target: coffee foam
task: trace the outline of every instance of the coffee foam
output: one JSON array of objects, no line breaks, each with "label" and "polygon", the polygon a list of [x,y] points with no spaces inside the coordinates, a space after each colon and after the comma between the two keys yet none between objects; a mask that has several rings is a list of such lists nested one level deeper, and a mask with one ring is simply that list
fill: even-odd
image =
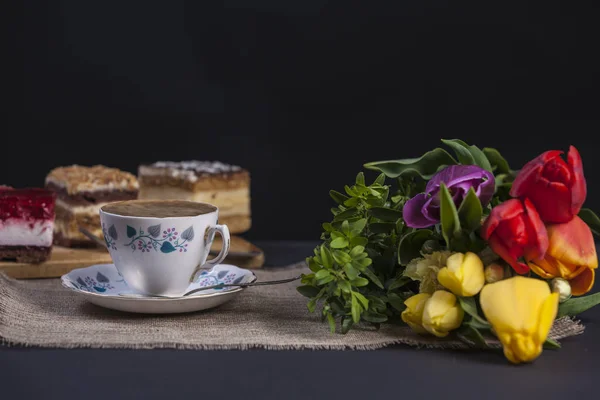
[{"label": "coffee foam", "polygon": [[116,202],[105,205],[101,209],[103,212],[123,216],[160,218],[187,217],[195,216],[210,213],[218,209],[214,206],[209,204],[177,200],[129,200],[127,201]]}]

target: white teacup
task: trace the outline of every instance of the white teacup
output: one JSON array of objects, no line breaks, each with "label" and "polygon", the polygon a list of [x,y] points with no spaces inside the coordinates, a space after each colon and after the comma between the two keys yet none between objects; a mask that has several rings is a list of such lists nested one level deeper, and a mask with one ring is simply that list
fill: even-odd
[{"label": "white teacup", "polygon": [[[113,203],[103,206],[100,210],[100,218],[107,247],[117,269],[130,287],[140,292],[151,295],[180,296],[185,292],[191,281],[195,280],[200,268],[208,268],[223,261],[229,252],[230,242],[229,230],[226,225],[218,225],[218,208],[212,204],[181,201],[159,200],[154,201],[133,200]],[[210,261],[206,261],[216,232],[222,234],[223,246],[219,255]]]}]

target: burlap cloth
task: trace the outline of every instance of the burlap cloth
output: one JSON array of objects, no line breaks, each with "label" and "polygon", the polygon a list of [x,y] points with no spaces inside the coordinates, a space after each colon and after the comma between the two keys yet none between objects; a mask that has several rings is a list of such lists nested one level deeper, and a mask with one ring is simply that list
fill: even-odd
[{"label": "burlap cloth", "polygon": [[[32,280],[13,280],[0,272],[0,342],[5,344],[65,348],[87,347],[100,348],[170,348],[193,349],[245,349],[254,348],[277,349],[345,349],[368,350],[401,343],[416,346],[459,349],[469,347],[455,338],[441,339],[413,334],[409,327],[385,324],[378,331],[371,328],[353,329],[347,334],[331,334],[327,323],[321,321],[319,315],[307,312],[305,298],[295,291],[298,282],[273,286],[261,286],[248,288],[232,301],[212,310],[176,315],[153,315],[131,314],[105,309],[91,304],[61,286],[58,279]],[[555,323],[550,335],[554,340],[583,333],[583,325],[566,317]],[[304,263],[283,269],[256,271],[259,280],[273,280],[289,278],[304,271]],[[491,347],[497,347],[498,343],[490,340]]]}]

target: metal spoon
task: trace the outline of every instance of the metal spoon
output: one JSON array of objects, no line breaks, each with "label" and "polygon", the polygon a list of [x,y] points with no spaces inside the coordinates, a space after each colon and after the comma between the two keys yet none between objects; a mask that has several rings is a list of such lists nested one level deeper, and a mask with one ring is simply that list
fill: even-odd
[{"label": "metal spoon", "polygon": [[270,285],[280,284],[292,282],[301,279],[301,275],[295,277],[281,280],[266,281],[258,282],[252,282],[241,284],[227,284],[223,283],[215,285],[207,286],[191,290],[187,292],[181,296],[169,296],[155,295],[135,294],[119,293],[119,296],[127,297],[140,298],[177,298],[184,297],[206,290],[210,289],[214,289],[226,287],[235,287],[244,288],[253,286]]}]

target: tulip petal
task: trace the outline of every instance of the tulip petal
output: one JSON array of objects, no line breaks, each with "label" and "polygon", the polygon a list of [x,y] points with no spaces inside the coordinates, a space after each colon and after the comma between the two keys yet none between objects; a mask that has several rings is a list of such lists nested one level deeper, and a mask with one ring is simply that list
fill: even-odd
[{"label": "tulip petal", "polygon": [[500,205],[493,208],[490,214],[484,223],[481,232],[482,237],[487,241],[500,223],[504,220],[516,218],[518,216],[523,212],[524,208],[520,200],[516,199],[511,199],[504,202]]},{"label": "tulip petal", "polygon": [[556,277],[560,277],[560,272],[558,268],[555,264],[554,259],[550,257],[544,257],[546,258],[539,259],[532,261],[528,262],[528,266],[532,269],[531,270],[541,277],[545,279],[551,279]]},{"label": "tulip petal", "polygon": [[547,230],[536,209],[528,198],[524,200],[524,208],[528,217],[529,224],[527,224],[528,232],[528,237],[530,242],[526,249],[525,257],[528,259],[535,258],[543,258],[549,246],[549,240]]},{"label": "tulip petal", "polygon": [[525,264],[518,261],[516,257],[511,254],[510,250],[498,235],[494,235],[487,240],[492,250],[505,261],[509,263],[514,270],[519,274],[524,274],[529,271],[529,267]]},{"label": "tulip petal", "polygon": [[539,279],[518,276],[484,286],[480,294],[480,303],[487,320],[493,325],[496,330],[531,333],[536,332],[540,308],[543,302],[550,294],[549,285],[544,281]]},{"label": "tulip petal", "polygon": [[593,236],[591,231],[587,224],[576,215],[572,220],[566,223],[549,225],[547,228],[550,244],[548,248],[547,254],[559,260],[565,264],[571,264],[577,266],[586,266],[593,269],[598,268],[598,260]]},{"label": "tulip petal", "polygon": [[407,226],[414,228],[425,228],[433,225],[437,222],[429,219],[423,214],[422,209],[425,204],[429,199],[428,195],[424,193],[420,193],[415,196],[406,202],[403,208],[403,217],[405,222]]},{"label": "tulip petal", "polygon": [[542,304],[538,323],[537,338],[538,343],[544,343],[548,335],[557,314],[558,309],[559,297],[559,293],[551,293]]},{"label": "tulip petal", "polygon": [[571,288],[571,292],[573,296],[580,296],[589,292],[592,288],[594,284],[595,276],[595,270],[587,268],[581,273],[573,279],[569,281]]},{"label": "tulip petal", "polygon": [[553,159],[560,156],[563,152],[556,150],[552,150],[543,153],[523,166],[513,183],[510,192],[510,196],[515,197],[520,197],[528,195],[529,189],[537,180],[544,165]]},{"label": "tulip petal", "polygon": [[541,219],[546,222],[551,223],[561,223],[569,221],[574,216],[571,212],[571,190],[561,182],[551,182],[544,178],[540,178],[538,181],[531,185],[526,196],[535,204]]},{"label": "tulip petal", "polygon": [[578,151],[574,146],[570,146],[568,154],[568,163],[571,168],[572,172],[571,201],[571,212],[573,215],[577,215],[586,199],[587,191],[587,186],[583,171],[583,165],[581,157]]},{"label": "tulip petal", "polygon": [[442,267],[438,273],[437,278],[439,283],[446,288],[456,295],[461,296],[465,296],[463,293],[461,282],[457,279],[456,275],[451,272],[448,267]]}]

